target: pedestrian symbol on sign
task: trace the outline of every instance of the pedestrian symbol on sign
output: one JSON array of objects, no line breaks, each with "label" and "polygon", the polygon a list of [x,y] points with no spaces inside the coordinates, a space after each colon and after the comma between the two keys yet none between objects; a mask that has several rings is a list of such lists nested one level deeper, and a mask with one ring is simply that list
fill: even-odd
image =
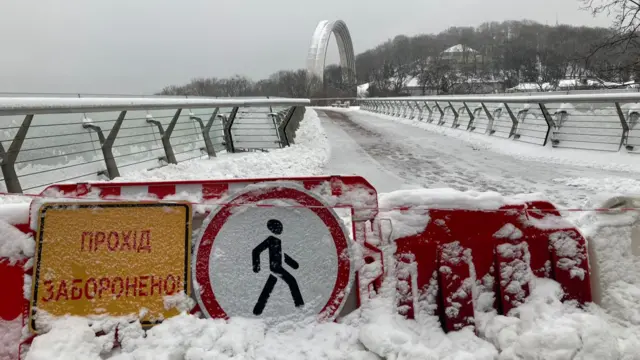
[{"label": "pedestrian symbol on sign", "polygon": [[[259,318],[267,325],[275,325],[283,321],[300,322],[313,317],[322,322],[335,319],[345,302],[352,284],[353,270],[351,263],[349,234],[335,211],[318,195],[297,184],[277,182],[253,187],[248,185],[245,190],[233,193],[205,220],[205,231],[200,234],[196,248],[193,269],[198,290],[194,293],[205,317],[220,318],[242,317]],[[244,211],[235,211],[241,205]]]},{"label": "pedestrian symbol on sign", "polygon": [[[269,269],[271,272],[254,307],[253,312],[256,316],[262,314],[270,295],[274,288],[278,278],[277,277],[281,278],[289,287],[294,303],[295,307],[299,307],[304,305],[304,301],[297,282],[295,278],[283,267],[282,263],[284,254],[284,262],[294,269],[298,269],[299,264],[287,254],[282,252],[282,241],[278,238],[271,235],[252,250],[252,257],[253,271],[256,273],[260,272],[260,256],[263,251],[268,250],[269,258]],[[278,220],[272,219],[267,222],[267,228],[275,235],[280,235],[283,230],[283,224]]]}]

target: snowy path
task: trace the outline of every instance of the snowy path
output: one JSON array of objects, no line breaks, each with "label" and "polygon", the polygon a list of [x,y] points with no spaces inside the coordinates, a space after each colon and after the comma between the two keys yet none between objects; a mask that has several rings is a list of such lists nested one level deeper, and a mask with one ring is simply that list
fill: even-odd
[{"label": "snowy path", "polygon": [[521,159],[494,152],[456,138],[445,136],[403,123],[374,116],[361,111],[348,111],[316,109],[331,143],[332,156],[326,166],[327,173],[351,173],[363,175],[381,192],[414,187],[426,187],[430,188],[449,187],[460,190],[496,191],[505,195],[538,192],[561,207],[580,207],[591,205],[590,197],[596,193],[609,195],[623,193],[640,192],[640,174],[636,173],[557,164]]}]

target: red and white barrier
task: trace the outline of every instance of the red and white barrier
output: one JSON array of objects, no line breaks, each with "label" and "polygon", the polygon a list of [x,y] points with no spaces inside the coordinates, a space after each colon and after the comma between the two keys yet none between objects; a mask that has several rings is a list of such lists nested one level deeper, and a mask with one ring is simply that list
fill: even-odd
[{"label": "red and white barrier", "polygon": [[[434,191],[410,191],[385,194],[379,202],[377,192],[365,179],[355,176],[327,176],[302,178],[218,180],[167,182],[59,184],[50,186],[39,195],[38,203],[64,198],[70,201],[157,200],[169,201],[184,200],[210,208],[221,207],[235,194],[251,185],[277,182],[293,184],[321,198],[328,207],[352,209],[354,252],[351,260],[355,265],[355,288],[340,315],[345,315],[378,294],[385,280],[395,283],[397,312],[411,319],[418,319],[422,316],[438,316],[445,331],[455,331],[475,324],[475,312],[493,310],[506,315],[525,301],[535,277],[553,278],[561,284],[566,299],[586,303],[591,301],[589,261],[585,239],[575,227],[563,220],[551,203],[522,198],[506,198],[490,193],[469,193]],[[31,273],[25,259],[10,265],[8,259],[0,259],[0,272],[5,288],[0,301],[0,318],[6,332],[13,331],[15,338],[23,338],[9,324],[19,318],[23,326],[28,316],[28,301],[24,299],[24,276]],[[29,235],[34,232],[27,220],[13,226]],[[8,355],[11,360],[17,352],[17,344],[14,352]]]}]

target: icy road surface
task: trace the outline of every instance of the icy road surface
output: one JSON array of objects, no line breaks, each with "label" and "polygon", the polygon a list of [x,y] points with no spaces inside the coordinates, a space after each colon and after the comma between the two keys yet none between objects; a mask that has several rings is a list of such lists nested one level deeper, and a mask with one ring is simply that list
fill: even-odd
[{"label": "icy road surface", "polygon": [[[619,194],[640,192],[640,175],[635,168],[628,171],[607,170],[595,167],[585,167],[523,159],[499,153],[460,139],[432,132],[409,124],[405,121],[396,121],[361,111],[332,110],[318,107],[317,111],[331,145],[331,156],[324,171],[329,174],[358,174],[364,176],[381,192],[420,187],[431,188],[449,187],[460,190],[496,191],[504,195],[523,193],[541,193],[561,208],[573,208],[593,205],[596,192],[599,198]],[[531,152],[541,151],[542,147],[518,143],[518,147],[529,146]],[[587,161],[591,152],[581,151]],[[611,159],[617,158],[618,154],[611,153]]]}]

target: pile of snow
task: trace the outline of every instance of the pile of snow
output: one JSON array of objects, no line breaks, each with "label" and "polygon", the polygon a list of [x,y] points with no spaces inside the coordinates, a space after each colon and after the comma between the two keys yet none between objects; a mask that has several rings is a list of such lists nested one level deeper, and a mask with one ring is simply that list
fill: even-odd
[{"label": "pile of snow", "polygon": [[149,181],[248,178],[275,177],[307,176],[320,175],[329,156],[329,143],[316,112],[308,107],[296,133],[295,144],[285,148],[273,150],[265,153],[257,152],[230,154],[210,159],[200,159],[170,165],[157,169],[134,172],[122,176],[114,181]]},{"label": "pile of snow", "polygon": [[[589,240],[589,252],[592,275],[592,286],[594,294],[594,300],[602,306],[606,312],[620,321],[635,326],[640,326],[640,210],[617,210],[605,212],[585,213],[578,221],[582,225],[582,231]],[[600,208],[640,208],[640,199],[636,197],[617,197],[596,205]]]},{"label": "pile of snow", "polygon": [[584,310],[571,303],[561,303],[562,288],[553,280],[536,278],[531,294],[524,304],[515,309],[511,317],[507,317],[493,313],[476,315],[479,335],[494,345],[500,353],[500,359],[637,359],[637,349],[640,344],[640,328],[627,326],[619,323],[609,317],[596,305],[591,305]]}]

